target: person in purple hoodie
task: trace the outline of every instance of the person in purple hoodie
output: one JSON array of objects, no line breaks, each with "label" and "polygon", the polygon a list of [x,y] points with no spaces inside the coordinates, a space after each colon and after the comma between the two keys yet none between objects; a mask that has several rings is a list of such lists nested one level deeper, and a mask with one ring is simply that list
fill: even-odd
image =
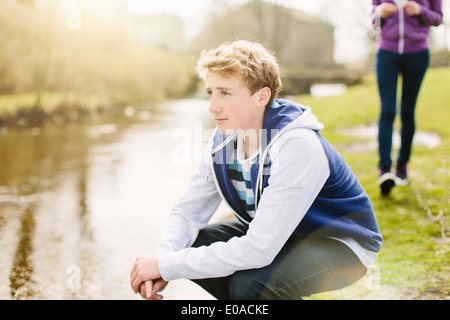
[{"label": "person in purple hoodie", "polygon": [[[413,138],[415,131],[415,107],[420,87],[429,63],[428,37],[430,26],[437,26],[441,24],[443,19],[442,8],[442,0],[418,0],[414,1],[398,0],[373,0],[373,20],[375,27],[381,29],[379,37],[379,48],[376,67],[378,87],[381,101],[381,108],[378,139],[379,143],[379,175],[378,182],[383,196],[387,196],[395,185],[407,185],[407,165],[410,159]],[[403,77],[402,95],[400,115],[402,124],[401,131],[401,144],[396,165],[396,173],[391,173],[392,162],[391,157],[393,125],[396,114],[397,82],[400,73]]]}]

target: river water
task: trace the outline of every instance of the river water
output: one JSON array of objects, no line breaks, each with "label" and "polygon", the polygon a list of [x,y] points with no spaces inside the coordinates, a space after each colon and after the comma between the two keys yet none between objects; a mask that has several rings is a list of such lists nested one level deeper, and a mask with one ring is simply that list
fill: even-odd
[{"label": "river water", "polygon": [[[207,140],[213,124],[210,118],[207,100],[190,99],[165,102],[153,107],[127,108],[124,115],[115,117],[114,121],[18,130],[0,130],[0,299],[141,299],[131,289],[129,282],[130,269],[137,255],[152,253],[172,206],[185,189],[198,163],[202,147]],[[211,299],[207,293],[188,280],[178,280],[170,283],[164,292],[165,299]]]}]

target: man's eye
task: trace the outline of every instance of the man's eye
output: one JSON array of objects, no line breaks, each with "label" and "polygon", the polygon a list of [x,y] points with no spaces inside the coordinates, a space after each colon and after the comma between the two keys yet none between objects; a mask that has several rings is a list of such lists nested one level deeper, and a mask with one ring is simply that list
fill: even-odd
[{"label": "man's eye", "polygon": [[207,95],[211,96],[212,95],[212,91],[206,91]]},{"label": "man's eye", "polygon": [[220,93],[225,96],[229,95],[229,92],[223,91]]}]

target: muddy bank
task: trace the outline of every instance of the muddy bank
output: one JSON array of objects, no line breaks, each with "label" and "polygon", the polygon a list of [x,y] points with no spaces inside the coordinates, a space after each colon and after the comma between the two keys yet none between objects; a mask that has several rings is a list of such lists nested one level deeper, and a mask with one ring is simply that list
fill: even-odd
[{"label": "muddy bank", "polygon": [[[5,111],[0,114],[0,128],[29,128],[53,125],[59,125],[59,126],[77,122],[102,119],[108,121],[109,118],[123,114],[127,106],[116,106],[108,107],[98,106],[94,108],[90,107],[85,107],[81,105],[73,104],[71,105],[66,105],[53,108],[49,111],[41,107],[27,107],[19,108],[13,112],[9,112]],[[145,104],[143,105],[139,105],[138,108],[148,108],[150,104]]]},{"label": "muddy bank", "polygon": [[[337,130],[337,133],[347,136],[358,138],[359,141],[343,145],[339,145],[340,148],[346,152],[355,153],[365,152],[377,150],[378,146],[377,136],[378,138],[378,124],[374,123],[369,125],[363,125],[351,128],[342,128]],[[413,144],[416,146],[422,146],[428,148],[434,148],[438,146],[442,143],[442,139],[438,134],[431,132],[417,131],[414,137]],[[400,135],[398,131],[393,132],[393,148],[399,148],[401,141]]]}]

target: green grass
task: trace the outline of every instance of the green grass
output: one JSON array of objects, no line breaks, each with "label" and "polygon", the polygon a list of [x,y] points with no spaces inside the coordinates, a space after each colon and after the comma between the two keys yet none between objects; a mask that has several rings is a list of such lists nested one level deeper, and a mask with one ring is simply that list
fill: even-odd
[{"label": "green grass", "polygon": [[[384,237],[384,242],[374,269],[365,277],[356,284],[341,290],[312,296],[311,299],[349,299],[372,298],[388,299],[392,298],[409,299],[421,298],[444,299],[450,297],[450,243],[443,240],[441,233],[441,224],[428,218],[427,212],[416,196],[420,194],[424,202],[435,216],[441,209],[444,214],[444,222],[450,238],[450,196],[448,188],[450,184],[450,121],[448,83],[450,83],[450,69],[430,69],[423,84],[416,111],[416,125],[418,131],[430,131],[439,134],[442,139],[442,144],[436,148],[414,147],[409,169],[410,183],[407,187],[395,187],[388,198],[381,197],[376,183],[378,155],[376,151],[356,153],[345,152],[345,145],[360,140],[357,136],[352,138],[338,133],[336,129],[376,123],[379,111],[379,100],[374,75],[367,77],[363,84],[352,87],[343,96],[315,99],[309,96],[299,96],[295,98],[296,102],[311,106],[314,113],[325,126],[322,134],[339,149],[363,185],[372,201],[380,228]],[[367,285],[376,278],[380,286],[374,289]],[[393,160],[397,150],[393,150]],[[397,118],[396,127],[400,126]]]}]

